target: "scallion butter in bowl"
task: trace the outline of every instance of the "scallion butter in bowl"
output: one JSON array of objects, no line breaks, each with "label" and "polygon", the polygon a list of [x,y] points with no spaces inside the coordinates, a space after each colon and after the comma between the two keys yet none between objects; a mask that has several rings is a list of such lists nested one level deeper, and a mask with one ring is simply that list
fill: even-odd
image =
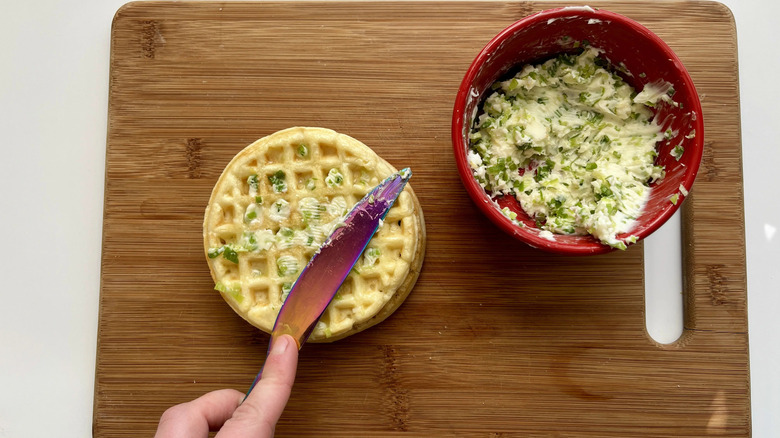
[{"label": "scallion butter in bowl", "polygon": [[477,57],[467,73],[456,98],[452,129],[454,153],[465,188],[484,213],[503,230],[534,247],[565,254],[595,254],[625,248],[647,236],[671,215],[691,188],[701,157],[703,131],[700,104],[689,75],[669,47],[647,29],[629,19],[610,12],[583,7],[545,11],[515,23],[493,39]]}]

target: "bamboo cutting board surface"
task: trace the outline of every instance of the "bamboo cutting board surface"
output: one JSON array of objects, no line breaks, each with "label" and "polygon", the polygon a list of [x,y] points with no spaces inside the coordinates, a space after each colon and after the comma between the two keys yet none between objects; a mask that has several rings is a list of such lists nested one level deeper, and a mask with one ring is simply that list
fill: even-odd
[{"label": "bamboo cutting board surface", "polygon": [[520,2],[347,2],[215,3],[131,3],[118,11],[112,29],[103,249],[93,434],[98,437],[151,436],[164,409],[218,388],[246,389],[263,363],[268,338],[235,315],[213,288],[201,244],[202,216],[214,182],[233,155],[258,138],[290,126],[323,126],[362,140],[398,169],[409,165],[427,223],[427,253],[420,279],[407,301],[385,323],[331,345],[305,345],[293,394],[277,429],[277,436],[572,436],[585,437],[750,435],[749,376],[743,207],[735,23],[726,7],[712,2],[622,2],[593,4],[637,19],[669,43],[689,69],[702,99],[706,132],[705,153],[700,173],[684,208],[685,331],[680,341],[670,345],[655,344],[644,329],[643,245],[601,256],[574,258],[545,254],[510,239],[480,215],[460,184],[451,151],[449,127],[455,93],[469,63],[490,38],[515,20],[560,3]]}]

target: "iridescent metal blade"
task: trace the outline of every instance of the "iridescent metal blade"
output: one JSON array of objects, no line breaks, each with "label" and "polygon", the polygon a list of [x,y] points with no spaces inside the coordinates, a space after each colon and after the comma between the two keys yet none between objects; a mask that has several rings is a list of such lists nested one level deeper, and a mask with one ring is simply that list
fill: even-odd
[{"label": "iridescent metal blade", "polygon": [[[408,167],[385,180],[368,193],[345,217],[344,224],[333,232],[310,260],[293,286],[278,315],[273,328],[269,345],[269,352],[275,339],[284,334],[289,334],[295,339],[299,349],[308,338],[315,325],[358,259],[408,181],[412,173]],[[247,392],[247,397],[262,376],[262,368]]]},{"label": "iridescent metal blade", "polygon": [[306,266],[293,286],[278,315],[272,333],[272,339],[287,333],[297,340],[299,349],[307,339],[315,325],[360,256],[411,176],[411,170],[406,168],[388,178],[377,186],[352,208],[344,220],[344,225],[333,232]]}]

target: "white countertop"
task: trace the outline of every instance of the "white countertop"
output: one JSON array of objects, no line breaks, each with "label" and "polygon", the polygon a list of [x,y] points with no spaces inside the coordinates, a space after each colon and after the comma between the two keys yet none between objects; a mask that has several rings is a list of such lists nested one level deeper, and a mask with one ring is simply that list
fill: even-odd
[{"label": "white countertop", "polygon": [[[98,305],[111,19],[124,0],[57,1],[41,0],[26,2],[2,0],[3,24],[0,28],[0,123],[4,159],[0,165],[2,208],[0,223],[6,235],[0,261],[2,276],[10,281],[3,289],[0,307],[0,437],[86,437],[91,433]],[[776,176],[780,170],[780,141],[776,130],[780,120],[780,92],[777,86],[780,58],[774,48],[780,3],[772,0],[726,0],[736,19],[739,49],[748,283],[753,436],[774,437],[780,429],[780,343],[775,339],[780,301],[777,272],[780,267],[780,193]]]}]

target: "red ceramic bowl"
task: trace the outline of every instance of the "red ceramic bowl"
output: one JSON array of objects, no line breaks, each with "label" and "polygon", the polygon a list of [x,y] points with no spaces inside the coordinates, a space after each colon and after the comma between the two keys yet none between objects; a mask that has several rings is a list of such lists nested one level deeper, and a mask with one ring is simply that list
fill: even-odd
[{"label": "red ceramic bowl", "polygon": [[[591,236],[557,235],[551,240],[539,236],[540,231],[530,217],[524,213],[516,199],[510,196],[493,197],[478,184],[467,161],[468,135],[482,101],[489,95],[492,84],[525,64],[536,64],[565,52],[573,52],[585,41],[592,46],[603,50],[602,55],[628,73],[620,75],[639,92],[645,84],[661,79],[671,83],[675,90],[673,99],[679,106],[662,103],[655,108],[663,123],[662,128],[676,130],[677,136],[658,144],[656,163],[665,166],[666,176],[652,186],[650,198],[632,230],[618,238],[636,235],[639,241],[660,227],[678,208],[693,184],[702,156],[704,134],[701,107],[692,79],[674,52],[657,36],[635,21],[615,13],[583,7],[568,7],[540,12],[516,22],[495,36],[477,56],[467,71],[456,97],[452,121],[452,140],[457,167],[466,190],[481,211],[502,230],[534,247],[552,252],[571,255],[599,254],[614,250]],[[525,226],[517,226],[499,211],[508,206]],[[670,155],[670,150],[681,143],[685,152],[679,161]],[[676,205],[669,200],[678,193]]]}]

